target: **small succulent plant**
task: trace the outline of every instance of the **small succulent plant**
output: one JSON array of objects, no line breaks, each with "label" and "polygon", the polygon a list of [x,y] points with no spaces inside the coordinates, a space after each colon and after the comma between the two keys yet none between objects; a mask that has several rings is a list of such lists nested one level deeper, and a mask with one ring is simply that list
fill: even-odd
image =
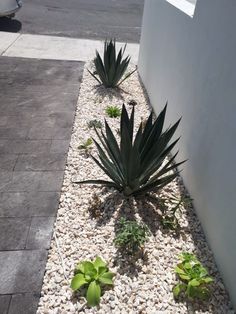
[{"label": "small succulent plant", "polygon": [[99,257],[95,257],[97,258],[93,261],[84,261],[79,263],[76,267],[74,272],[74,276],[71,282],[71,288],[75,291],[79,291],[82,287],[86,288],[86,298],[88,305],[92,307],[97,306],[100,302],[102,291],[102,287],[106,285],[113,285],[113,278],[115,274],[109,271],[107,264]]},{"label": "small succulent plant", "polygon": [[108,106],[106,109],[106,114],[111,118],[116,118],[121,116],[121,109],[119,107],[115,106]]},{"label": "small succulent plant", "polygon": [[87,140],[82,143],[82,144],[78,146],[78,149],[88,150],[91,146],[93,142],[92,138],[88,138]]},{"label": "small succulent plant", "polygon": [[101,129],[103,125],[102,126],[102,122],[96,119],[92,120],[90,120],[87,125],[88,125],[89,128],[97,128]]},{"label": "small succulent plant", "polygon": [[161,219],[161,223],[164,229],[167,229],[177,231],[180,227],[177,215],[176,216],[177,211],[181,213],[181,207],[184,206],[184,207],[189,206],[190,203],[191,205],[192,199],[189,197],[184,195],[179,198],[175,196],[172,196],[169,200],[170,203],[174,205],[173,206],[167,213],[163,214],[162,218]]},{"label": "small succulent plant", "polygon": [[115,245],[130,254],[133,254],[143,249],[144,244],[148,237],[150,233],[148,228],[146,225],[138,223],[135,221],[126,220],[125,218],[121,218],[119,222],[119,229],[114,240]]},{"label": "small succulent plant", "polygon": [[209,288],[209,284],[213,283],[213,278],[209,276],[208,272],[205,267],[203,267],[194,254],[188,253],[181,253],[180,259],[180,263],[175,267],[175,271],[181,281],[178,284],[174,286],[173,291],[174,296],[177,298],[183,293],[189,300],[197,299],[208,300],[211,294]]}]

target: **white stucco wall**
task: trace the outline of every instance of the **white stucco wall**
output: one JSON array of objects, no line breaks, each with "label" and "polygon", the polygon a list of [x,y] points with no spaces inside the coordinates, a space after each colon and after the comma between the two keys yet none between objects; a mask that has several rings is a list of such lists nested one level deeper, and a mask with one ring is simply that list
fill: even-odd
[{"label": "white stucco wall", "polygon": [[145,6],[138,69],[144,84],[147,90],[152,104],[156,112],[160,111],[168,99],[167,120],[168,124],[176,121],[179,117],[183,116],[177,135],[182,135],[179,147],[180,151],[178,160],[189,158],[182,174],[184,181],[194,200],[194,204],[207,238],[233,302],[236,308],[236,162],[236,0],[198,0],[193,18],[175,7],[166,0],[145,0]]}]

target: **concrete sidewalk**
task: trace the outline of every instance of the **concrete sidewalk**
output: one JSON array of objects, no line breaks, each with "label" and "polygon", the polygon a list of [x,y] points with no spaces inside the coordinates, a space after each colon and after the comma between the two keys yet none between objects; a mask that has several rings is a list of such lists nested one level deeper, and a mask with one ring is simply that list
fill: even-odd
[{"label": "concrete sidewalk", "polygon": [[[95,55],[95,50],[102,51],[103,47],[103,41],[95,40],[51,36],[22,34],[16,34],[4,32],[0,32],[0,54],[1,56],[29,58],[50,59],[58,60],[81,61],[85,61],[92,60]],[[139,44],[129,43],[125,52],[131,56],[132,63],[138,63]],[[126,43],[117,43],[118,48]]]}]

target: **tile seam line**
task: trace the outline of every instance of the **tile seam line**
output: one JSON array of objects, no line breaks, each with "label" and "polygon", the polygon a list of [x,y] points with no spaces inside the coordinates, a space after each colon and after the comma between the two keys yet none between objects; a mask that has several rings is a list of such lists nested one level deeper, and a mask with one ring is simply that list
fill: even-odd
[{"label": "tile seam line", "polygon": [[8,49],[12,47],[19,38],[20,36],[21,38],[22,34],[18,34],[18,36],[14,39],[16,40],[12,40],[14,41],[4,50],[3,51],[1,54],[1,56],[5,56],[4,55],[7,51]]}]

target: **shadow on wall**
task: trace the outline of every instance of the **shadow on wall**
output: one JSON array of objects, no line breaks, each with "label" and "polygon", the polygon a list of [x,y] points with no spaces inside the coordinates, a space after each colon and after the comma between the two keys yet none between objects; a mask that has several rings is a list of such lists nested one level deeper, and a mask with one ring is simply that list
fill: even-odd
[{"label": "shadow on wall", "polygon": [[21,30],[22,24],[21,22],[15,19],[13,19],[6,17],[1,17],[0,20],[0,31],[10,32],[15,33],[19,32]]}]

